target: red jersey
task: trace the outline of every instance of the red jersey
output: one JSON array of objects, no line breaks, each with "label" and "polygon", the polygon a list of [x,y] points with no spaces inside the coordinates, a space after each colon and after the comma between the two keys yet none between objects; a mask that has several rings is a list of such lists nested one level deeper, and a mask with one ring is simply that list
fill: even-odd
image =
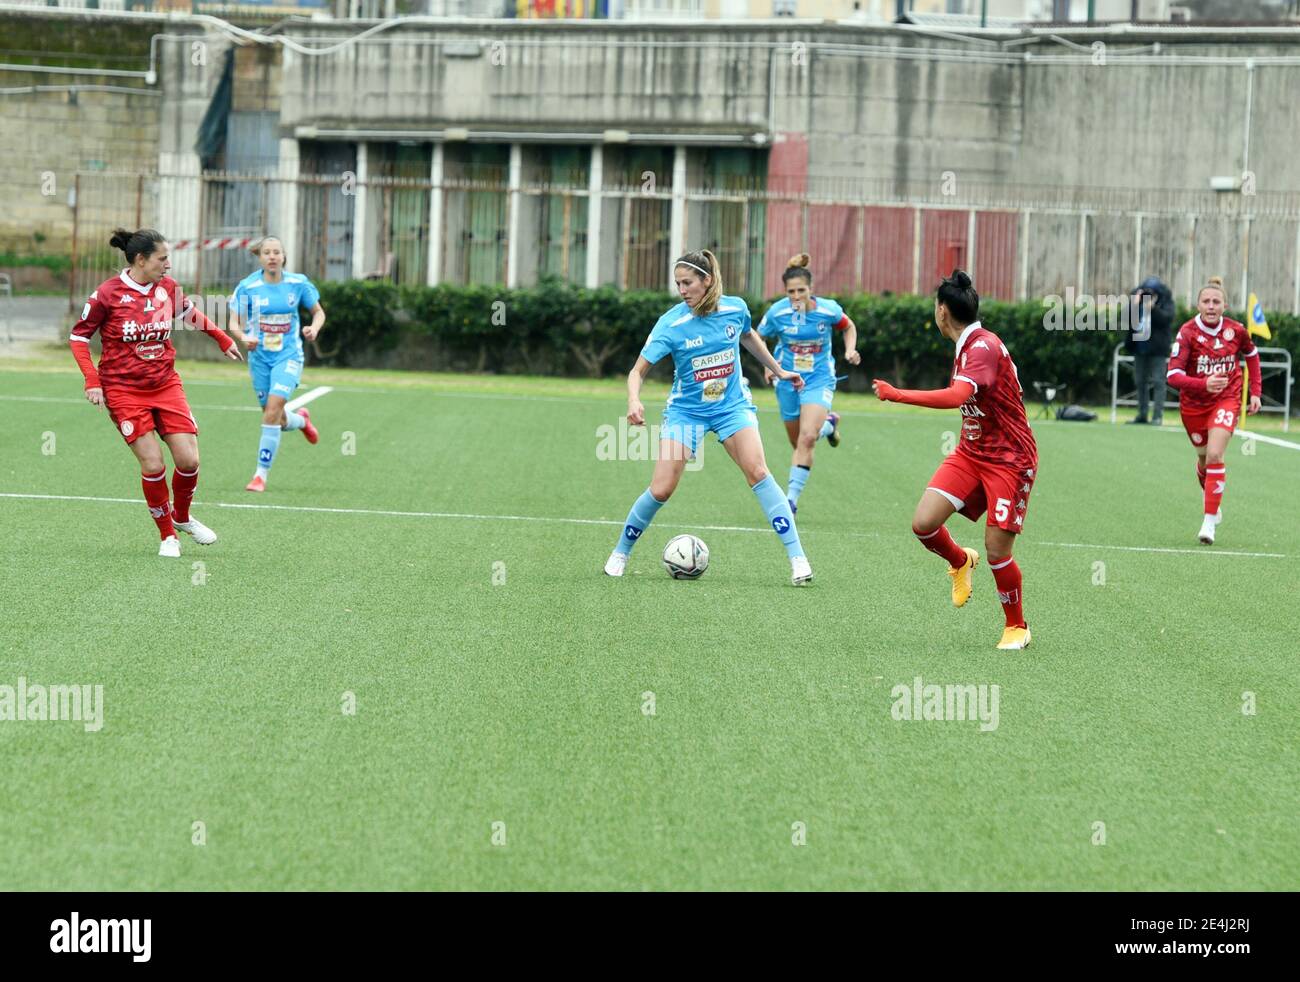
[{"label": "red jersey", "polygon": [[97,369],[102,384],[144,389],[158,388],[174,376],[175,350],[170,341],[174,320],[193,310],[193,302],[185,297],[176,281],[168,276],[149,286],[137,283],[124,271],[117,276],[105,281],[91,294],[71,332],[71,342],[87,342],[98,330],[103,352]]},{"label": "red jersey", "polygon": [[[1206,409],[1224,402],[1240,405],[1242,401],[1242,375],[1239,362],[1242,358],[1253,359],[1250,381],[1251,395],[1259,395],[1262,391],[1257,351],[1249,333],[1242,324],[1223,316],[1213,329],[1205,327],[1199,314],[1181,326],[1171,349],[1167,375],[1171,384],[1180,389],[1180,404],[1192,410]],[[1203,381],[1214,375],[1222,375],[1228,378],[1228,386],[1221,393],[1209,393]]]},{"label": "red jersey", "polygon": [[1022,470],[1031,470],[1037,467],[1036,443],[1027,421],[1017,370],[1006,347],[997,336],[976,321],[967,326],[958,340],[952,381],[964,381],[975,387],[975,393],[960,407],[963,419],[962,431],[957,450],[980,462]]}]

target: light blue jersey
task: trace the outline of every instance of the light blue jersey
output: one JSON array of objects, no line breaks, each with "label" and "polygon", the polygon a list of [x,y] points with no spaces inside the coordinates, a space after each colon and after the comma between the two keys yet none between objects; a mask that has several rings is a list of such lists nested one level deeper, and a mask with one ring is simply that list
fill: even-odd
[{"label": "light blue jersey", "polygon": [[758,330],[763,337],[779,337],[779,343],[773,354],[784,370],[800,372],[810,387],[834,382],[834,366],[831,341],[832,332],[844,317],[843,309],[836,301],[819,296],[813,310],[805,312],[794,311],[788,298],[782,298],[769,309],[760,322]]},{"label": "light blue jersey", "polygon": [[268,395],[288,400],[300,383],[303,364],[303,349],[300,328],[300,307],[311,309],[319,300],[319,291],[304,274],[284,272],[279,283],[266,283],[261,269],[241,281],[229,301],[230,309],[242,318],[248,339],[259,342],[249,351],[248,366],[257,399],[262,406],[267,405]]},{"label": "light blue jersey", "polygon": [[240,282],[230,299],[229,306],[244,321],[246,334],[259,342],[249,357],[270,362],[290,360],[302,363],[303,351],[300,330],[300,308],[311,309],[319,300],[319,291],[305,275],[283,271],[279,283],[265,282],[263,271],[259,269]]},{"label": "light blue jersey", "polygon": [[671,354],[674,360],[674,382],[666,404],[666,410],[704,419],[717,418],[748,407],[749,402],[741,385],[740,340],[744,333],[751,330],[751,314],[740,297],[722,296],[715,312],[706,317],[697,317],[685,302],[676,305],[657,321],[640,355],[652,364]]}]

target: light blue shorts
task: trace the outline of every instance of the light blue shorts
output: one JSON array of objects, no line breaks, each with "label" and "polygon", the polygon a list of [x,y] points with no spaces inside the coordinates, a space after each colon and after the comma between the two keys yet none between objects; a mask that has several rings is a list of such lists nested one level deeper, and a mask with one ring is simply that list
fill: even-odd
[{"label": "light blue shorts", "polygon": [[795,420],[800,417],[802,405],[810,404],[823,406],[829,411],[832,406],[835,384],[834,379],[823,379],[816,382],[805,378],[805,387],[797,392],[790,383],[780,380],[775,381],[775,390],[779,407],[783,420]]},{"label": "light blue shorts", "polygon": [[713,431],[721,443],[746,427],[757,427],[756,415],[749,405],[742,404],[731,409],[722,411],[705,417],[674,410],[670,407],[665,412],[660,429],[660,439],[671,439],[683,444],[695,455],[705,432]]},{"label": "light blue shorts", "polygon": [[249,357],[249,369],[256,395],[260,405],[265,407],[268,397],[272,395],[281,397],[288,401],[299,384],[302,368],[301,359],[278,358],[273,361],[265,359],[256,353]]}]

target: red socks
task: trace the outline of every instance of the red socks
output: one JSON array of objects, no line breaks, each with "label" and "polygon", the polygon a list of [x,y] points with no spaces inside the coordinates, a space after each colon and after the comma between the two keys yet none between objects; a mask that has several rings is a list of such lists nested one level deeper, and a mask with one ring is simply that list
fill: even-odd
[{"label": "red socks", "polygon": [[149,508],[150,513],[157,525],[162,539],[176,535],[168,502],[168,489],[165,477],[165,469],[155,474],[142,474],[142,485],[146,502]]},{"label": "red socks", "polygon": [[951,568],[960,568],[966,561],[967,557],[965,551],[954,542],[945,526],[941,526],[932,533],[922,533],[913,527],[914,534],[925,548],[944,559]]},{"label": "red socks", "polygon": [[[1007,557],[1003,562],[990,565],[996,582],[999,598],[1004,610],[1007,627],[1025,627],[1021,595],[1022,581],[1021,571],[1012,557]],[[927,535],[913,528],[913,532],[924,547],[942,558],[953,568],[961,567],[967,560],[966,552],[954,542],[944,525]]]},{"label": "red socks", "polygon": [[184,523],[190,521],[189,511],[198,479],[198,467],[192,472],[186,472],[174,467],[172,484],[173,502],[173,509],[175,521]]},{"label": "red socks", "polygon": [[1007,627],[1025,627],[1026,623],[1023,615],[1021,589],[1022,583],[1021,571],[1011,556],[1000,563],[990,564],[996,583],[1000,602],[1003,606]]},{"label": "red socks", "polygon": [[1206,466],[1203,458],[1198,458],[1196,471],[1199,484],[1204,490],[1206,483]]},{"label": "red socks", "polygon": [[1221,462],[1216,464],[1207,464],[1205,470],[1204,495],[1204,512],[1208,517],[1216,514],[1220,507],[1226,481],[1226,464]]}]

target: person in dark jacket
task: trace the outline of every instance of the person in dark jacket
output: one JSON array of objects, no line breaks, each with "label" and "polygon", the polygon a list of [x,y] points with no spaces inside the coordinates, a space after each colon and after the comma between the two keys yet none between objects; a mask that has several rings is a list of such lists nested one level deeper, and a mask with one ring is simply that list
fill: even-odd
[{"label": "person in dark jacket", "polygon": [[[1131,292],[1130,330],[1126,347],[1135,357],[1134,367],[1138,398],[1138,415],[1130,423],[1161,425],[1166,393],[1166,371],[1171,348],[1173,324],[1176,312],[1172,291],[1158,277],[1150,276]],[[1151,415],[1148,421],[1148,402],[1151,402]]]}]

